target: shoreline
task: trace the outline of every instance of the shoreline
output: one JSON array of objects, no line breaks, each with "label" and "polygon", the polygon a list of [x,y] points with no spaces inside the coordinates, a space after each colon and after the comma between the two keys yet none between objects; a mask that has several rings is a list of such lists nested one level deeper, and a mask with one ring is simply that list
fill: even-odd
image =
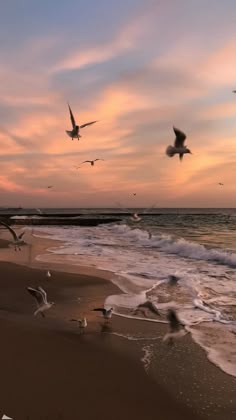
[{"label": "shoreline", "polygon": [[[154,358],[148,368],[148,378],[154,380],[155,384],[168,393],[174,401],[177,401],[188,407],[203,418],[230,420],[234,418],[235,402],[229,403],[233,397],[232,390],[236,382],[229,379],[228,375],[222,372],[208,360],[203,350],[193,342],[189,335],[175,345],[175,349],[162,344],[162,338],[166,331],[166,326],[158,324],[154,326],[142,321],[128,319],[114,316],[112,323],[112,331],[107,331],[104,336],[111,347],[113,352],[123,356],[136,364],[138,370],[142,369],[145,375],[144,368],[141,364],[148,360],[148,351],[150,347],[157,343],[157,355],[154,351]],[[81,291],[81,277],[85,276],[83,283],[86,290],[85,284],[90,288],[89,293],[91,293],[91,286],[88,286],[88,278],[95,277],[99,290],[103,290],[103,299],[110,294],[118,291],[123,293],[116,285],[111,282],[110,273],[91,269],[87,270],[83,267],[76,266],[76,274],[66,271],[67,265],[63,264],[59,267],[56,263],[52,268],[47,263],[31,261],[39,250],[46,252],[47,247],[55,246],[55,240],[33,238],[37,245],[33,250],[29,269],[40,270],[44,276],[44,282],[54,283],[54,276],[74,276],[73,289]],[[7,256],[9,262],[17,264],[21,261],[25,268],[27,267],[27,251],[16,253],[12,250],[4,250],[5,256],[1,254],[1,262]],[[87,291],[81,302],[80,311],[86,313],[95,304],[100,306],[103,302],[100,294],[100,300],[89,297]],[[90,332],[83,335],[93,341],[98,335],[97,329],[98,323],[102,320],[89,313]],[[130,339],[142,331],[146,334],[151,336],[152,342],[148,337],[140,344],[139,340]],[[207,371],[208,375],[203,381],[200,372],[197,371],[199,363],[203,372]],[[186,357],[194,370],[194,376],[191,375],[191,369],[185,369]],[[45,273],[48,268],[54,271],[50,280],[46,279]],[[76,311],[77,302],[70,302],[70,309]],[[213,391],[206,399],[205,393],[209,393],[209,384]],[[66,325],[66,330],[75,330],[74,326]],[[155,359],[161,357],[161,366]],[[169,382],[166,377],[166,371],[170,374]],[[173,362],[177,356],[178,366]],[[222,390],[215,395],[216,388]],[[66,312],[63,307],[62,319]],[[55,318],[53,318],[53,328],[55,328]],[[57,244],[61,246],[62,242],[57,240]],[[145,358],[144,362],[140,362],[140,358]],[[66,296],[70,294],[67,289]],[[33,323],[31,317],[29,323]],[[225,384],[222,389],[221,383]],[[94,272],[99,273],[97,277]],[[65,281],[63,284],[66,290]],[[23,318],[25,324],[25,314]],[[222,394],[224,398],[222,403]],[[60,330],[61,325],[57,328]]]}]

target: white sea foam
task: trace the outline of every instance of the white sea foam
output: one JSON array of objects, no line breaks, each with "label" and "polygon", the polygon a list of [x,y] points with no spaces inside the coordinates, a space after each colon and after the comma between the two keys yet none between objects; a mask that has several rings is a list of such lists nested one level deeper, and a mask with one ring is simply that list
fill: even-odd
[{"label": "white sea foam", "polygon": [[153,345],[151,344],[147,345],[144,345],[142,351],[143,349],[144,354],[141,360],[143,362],[145,371],[148,372],[151,362],[153,354]]},{"label": "white sea foam", "polygon": [[[38,260],[50,262],[61,262],[65,260],[70,264],[90,266],[109,271],[114,274],[114,282],[123,293],[106,298],[105,306],[114,306],[116,315],[152,322],[167,323],[165,316],[168,308],[176,308],[180,319],[193,336],[196,342],[204,348],[207,352],[209,359],[226,372],[236,376],[234,363],[233,348],[236,344],[236,337],[232,332],[227,340],[227,349],[224,353],[218,339],[221,331],[235,328],[236,313],[233,309],[236,301],[236,274],[234,270],[229,271],[229,266],[236,267],[236,254],[227,252],[222,249],[209,249],[202,245],[156,232],[150,240],[147,231],[138,228],[132,229],[125,224],[121,225],[90,227],[86,228],[74,227],[44,227],[37,229],[43,236],[63,241],[63,246],[50,248],[50,254],[38,256]],[[148,299],[152,299],[162,314],[160,318],[151,314],[145,318],[135,316],[133,309]],[[180,279],[176,285],[171,286],[168,281],[169,275],[175,275]],[[206,325],[214,326],[207,329]]]}]

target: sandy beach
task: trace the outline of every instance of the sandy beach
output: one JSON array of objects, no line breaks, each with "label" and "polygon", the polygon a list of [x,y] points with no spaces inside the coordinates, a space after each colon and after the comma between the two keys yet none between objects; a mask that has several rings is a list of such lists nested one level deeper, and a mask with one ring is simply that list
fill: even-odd
[{"label": "sandy beach", "polygon": [[[0,252],[1,268],[0,289],[0,317],[2,340],[0,364],[1,373],[0,416],[4,413],[16,419],[66,419],[70,418],[103,419],[193,419],[231,420],[235,418],[236,410],[235,392],[236,388],[236,379],[226,374],[207,360],[206,355],[187,335],[171,347],[161,341],[167,330],[166,326],[114,316],[109,326],[105,325],[100,315],[92,310],[95,306],[102,306],[106,297],[119,292],[118,288],[109,280],[109,273],[82,267],[70,267],[60,264],[48,265],[34,260],[36,255],[46,252],[46,248],[57,245],[54,241],[30,237],[31,247],[25,245],[19,253],[8,247],[7,234],[1,231]],[[48,293],[48,298],[56,303],[44,318],[32,316],[35,309],[34,299],[26,292],[26,286],[42,286]],[[88,322],[88,329],[81,335],[75,323],[68,321],[72,318],[78,318],[86,315]],[[156,346],[153,360],[148,359],[148,346]],[[147,336],[143,343],[128,338],[140,335]],[[46,278],[46,272],[49,268],[52,274],[51,278]],[[150,342],[148,336],[156,338]]]}]

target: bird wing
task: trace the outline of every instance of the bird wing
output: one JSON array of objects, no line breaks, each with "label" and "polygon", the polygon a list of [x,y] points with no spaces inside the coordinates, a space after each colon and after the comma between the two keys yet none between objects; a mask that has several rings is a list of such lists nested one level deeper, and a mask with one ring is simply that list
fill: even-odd
[{"label": "bird wing", "polygon": [[2,221],[0,221],[0,225],[1,224],[7,228],[9,230],[13,237],[16,242],[18,239],[18,237],[16,233],[9,225]]},{"label": "bird wing", "polygon": [[87,162],[90,163],[93,161],[87,160],[81,163],[82,164]]},{"label": "bird wing", "polygon": [[29,287],[27,287],[28,292],[35,298],[39,306],[40,306],[45,303],[44,301],[44,297],[42,293],[39,289],[40,288],[36,289]]},{"label": "bird wing", "polygon": [[74,117],[71,109],[69,103],[68,104],[70,115],[71,121],[73,129],[76,128],[76,124],[75,119]]},{"label": "bird wing", "polygon": [[102,160],[100,161],[104,161],[104,159],[97,158],[99,159],[95,159],[94,162],[97,161]]},{"label": "bird wing", "polygon": [[96,308],[92,310],[95,311],[99,311],[103,313],[104,315],[106,312],[107,311],[103,308]]},{"label": "bird wing", "polygon": [[91,125],[95,123],[99,121],[93,121],[91,122],[90,122],[80,125],[80,128],[83,128],[90,125]]},{"label": "bird wing", "polygon": [[176,136],[175,143],[174,142],[175,147],[183,147],[185,139],[186,139],[186,135],[181,131],[175,127],[173,127],[174,132]]},{"label": "bird wing", "polygon": [[23,235],[24,237],[25,231],[23,231],[23,232],[19,234],[18,238],[21,239],[22,239]]},{"label": "bird wing", "polygon": [[44,303],[47,304],[47,294],[44,289],[40,286],[36,289],[42,294]]}]

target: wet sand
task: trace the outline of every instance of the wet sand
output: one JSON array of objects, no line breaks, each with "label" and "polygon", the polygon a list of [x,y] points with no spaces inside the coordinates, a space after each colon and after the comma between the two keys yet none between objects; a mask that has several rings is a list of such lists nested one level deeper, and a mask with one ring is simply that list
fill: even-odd
[{"label": "wet sand", "polygon": [[[169,346],[162,342],[162,338],[167,330],[166,326],[114,316],[110,325],[106,326],[98,313],[91,311],[95,306],[102,306],[106,297],[120,292],[118,288],[108,280],[110,274],[76,267],[80,274],[64,272],[69,266],[50,266],[35,261],[35,256],[49,246],[56,246],[55,242],[31,238],[32,248],[24,247],[21,252],[16,252],[11,248],[5,248],[8,243],[0,241],[1,274],[0,283],[0,318],[2,343],[0,363],[1,373],[0,416],[4,413],[16,419],[66,419],[71,418],[102,419],[194,419],[198,418],[231,420],[235,417],[236,405],[235,396],[236,380],[222,372],[208,361],[204,352],[187,336],[173,346]],[[32,316],[35,306],[33,299],[26,291],[26,286],[43,286],[47,290],[49,300],[55,301],[56,305],[49,311],[45,319]],[[68,321],[72,318],[86,316],[88,320],[88,327],[84,334],[80,334],[75,323]],[[154,357],[145,368],[141,358],[148,355],[149,345],[155,346]],[[125,336],[135,337],[146,334],[147,341],[128,340]],[[52,273],[52,278],[46,278],[46,271],[49,267]],[[151,342],[148,337],[156,338]]]}]

